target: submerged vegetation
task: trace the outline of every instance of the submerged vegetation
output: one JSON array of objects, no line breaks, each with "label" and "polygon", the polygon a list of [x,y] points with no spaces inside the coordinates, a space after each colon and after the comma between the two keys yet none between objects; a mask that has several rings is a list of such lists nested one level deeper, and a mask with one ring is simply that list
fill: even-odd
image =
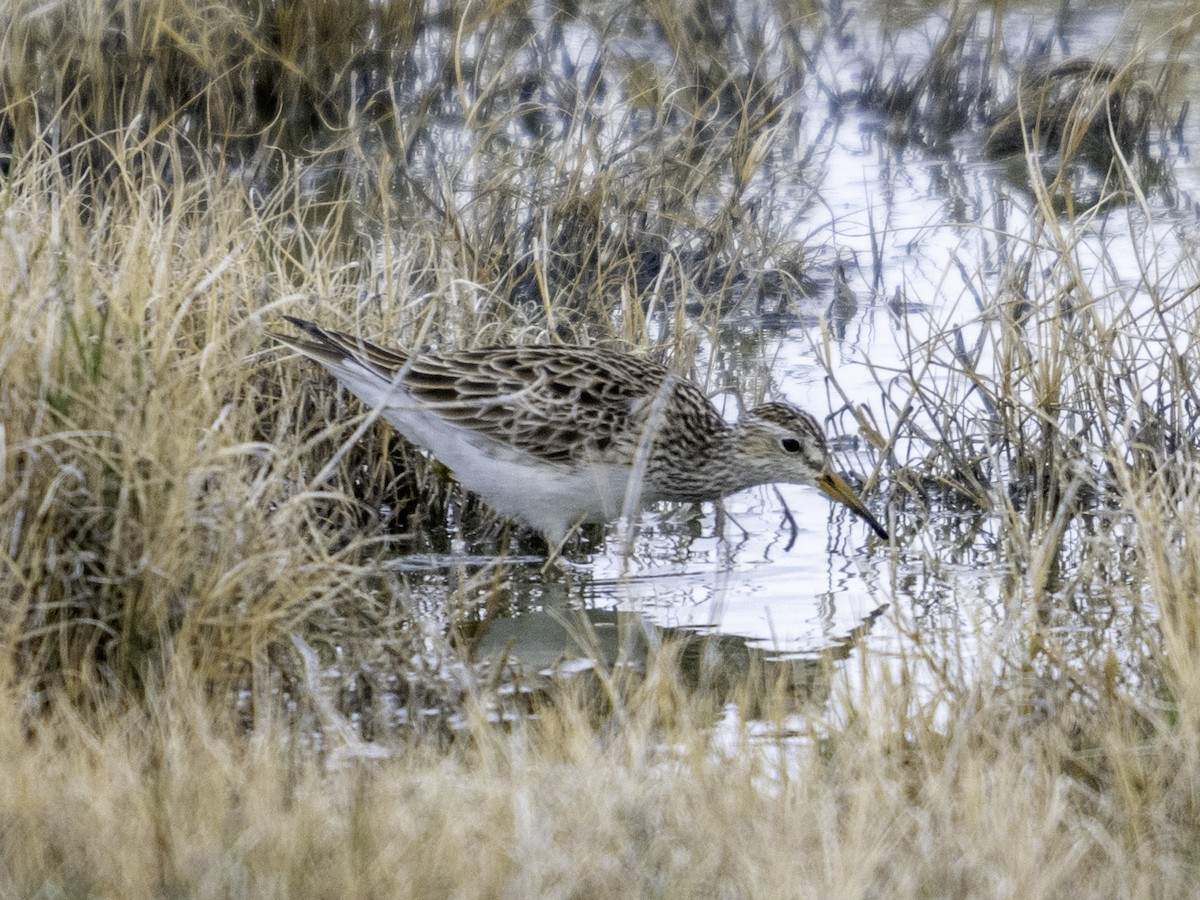
[{"label": "submerged vegetation", "polygon": [[[515,896],[1186,895],[1195,879],[1200,768],[1200,501],[1196,425],[1200,325],[1193,200],[1171,169],[1185,143],[1182,74],[1199,18],[1184,14],[1122,53],[1063,59],[1065,7],[1030,47],[1007,47],[1000,12],[960,4],[945,16],[907,10],[937,33],[915,52],[911,23],[834,2],[462,4],[11,0],[0,7],[0,349],[0,816],[0,894],[20,896]],[[640,617],[557,616],[552,601],[580,572],[539,574],[545,619],[596,659],[588,676],[546,678],[508,664],[504,629],[524,545],[416,451],[264,337],[285,313],[407,346],[567,340],[641,347],[714,390],[763,393],[770,334],[808,335],[836,402],[830,422],[892,525],[877,589],[904,640],[893,655],[851,636],[811,658],[782,660],[737,638],[646,626]],[[942,213],[988,249],[956,298],[913,297],[886,273],[885,253],[911,236],[881,220],[869,236],[874,258],[847,260],[819,241],[828,133],[850,109],[872,122],[886,160],[946,159]],[[868,404],[848,386],[835,352],[867,305],[890,317],[902,364],[865,363],[876,388]],[[1016,159],[1013,197],[980,206],[963,199],[962,147]],[[445,577],[403,567],[405,556],[466,546],[474,555]],[[985,601],[954,593],[959,568],[987,569]],[[863,76],[852,91],[829,80],[828,59],[852,59]]]}]

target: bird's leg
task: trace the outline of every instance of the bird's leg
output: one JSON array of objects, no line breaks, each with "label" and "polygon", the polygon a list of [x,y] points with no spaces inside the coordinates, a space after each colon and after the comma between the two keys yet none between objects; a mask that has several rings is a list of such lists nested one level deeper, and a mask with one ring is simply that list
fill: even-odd
[{"label": "bird's leg", "polygon": [[549,536],[545,536],[548,549],[547,560],[540,571],[544,576],[552,566],[562,571],[569,571],[570,567],[562,559],[562,551],[569,540],[576,535],[581,523],[575,523],[562,534],[556,541]]}]

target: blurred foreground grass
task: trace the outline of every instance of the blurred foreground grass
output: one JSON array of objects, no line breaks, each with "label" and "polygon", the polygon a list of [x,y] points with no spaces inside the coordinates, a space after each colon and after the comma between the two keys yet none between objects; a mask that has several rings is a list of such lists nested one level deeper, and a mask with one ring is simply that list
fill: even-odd
[{"label": "blurred foreground grass", "polygon": [[[1104,318],[1069,268],[1081,223],[1061,219],[1043,196],[1045,231],[988,311],[990,373],[956,351],[950,359],[983,406],[905,371],[888,383],[894,426],[924,450],[895,463],[897,485],[936,480],[993,516],[1012,570],[1001,589],[1007,627],[964,642],[913,632],[910,652],[880,660],[863,649],[830,672],[829,702],[804,706],[763,684],[727,707],[683,683],[669,647],[642,674],[612,673],[596,693],[570,683],[544,697],[533,715],[496,724],[497,689],[458,660],[447,633],[416,614],[409,584],[375,563],[384,551],[443,514],[449,488],[379,426],[348,444],[350,408],[266,344],[262,330],[286,309],[402,342],[560,336],[645,342],[652,313],[674,324],[667,341],[686,348],[689,310],[662,300],[694,289],[702,328],[718,315],[734,279],[801,286],[803,250],[773,239],[754,214],[772,194],[772,160],[787,159],[789,67],[839,27],[823,10],[777,5],[782,28],[749,69],[712,4],[677,21],[669,7],[617,11],[655,25],[688,67],[648,80],[645,67],[612,62],[621,137],[604,139],[561,81],[509,80],[512,46],[536,60],[556,38],[502,5],[425,12],[400,4],[10,4],[5,9],[0,224],[0,752],[0,894],[8,896],[1185,896],[1197,873],[1200,778],[1200,510],[1192,403],[1200,325],[1183,311],[1200,279],[1181,259],[1154,308]],[[1051,626],[1063,581],[1095,586],[1135,613],[1124,643],[1081,654]],[[326,696],[305,666],[305,641],[350,671],[386,671],[403,726],[366,720],[371,703]],[[452,170],[433,147],[439,115],[453,116],[471,148]],[[1064,573],[1064,534],[1082,519],[1094,524]],[[1029,304],[1050,308],[1070,296],[1070,314],[1027,318]],[[411,64],[410,93],[380,88]],[[452,593],[443,599],[450,622],[470,600]]]}]

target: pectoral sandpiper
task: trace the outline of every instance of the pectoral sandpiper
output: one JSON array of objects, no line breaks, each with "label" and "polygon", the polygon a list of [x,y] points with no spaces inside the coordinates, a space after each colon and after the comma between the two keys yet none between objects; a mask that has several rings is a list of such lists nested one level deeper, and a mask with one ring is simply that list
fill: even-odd
[{"label": "pectoral sandpiper", "polygon": [[414,354],[392,350],[288,316],[309,339],[273,334],[281,342],[324,366],[347,388],[410,440],[449,467],[460,482],[501,514],[534,526],[556,550],[577,524],[609,521],[651,502],[715,500],[748,487],[777,482],[811,485],[855,511],[883,539],[888,535],[855,492],[833,468],[823,429],[811,415],[786,403],[766,403],[746,412],[734,426],[726,423],[701,389],[660,365],[631,354],[579,346],[500,346],[433,354]]}]

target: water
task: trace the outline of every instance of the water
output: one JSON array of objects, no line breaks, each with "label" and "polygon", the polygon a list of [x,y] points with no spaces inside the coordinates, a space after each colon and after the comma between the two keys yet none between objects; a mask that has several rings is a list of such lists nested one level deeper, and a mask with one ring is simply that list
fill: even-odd
[{"label": "water", "polygon": [[[768,321],[751,310],[734,311],[698,356],[736,352],[739,334],[754,337],[746,382],[769,372],[766,394],[809,408],[841,435],[839,465],[877,485],[889,472],[867,448],[850,410],[859,409],[887,437],[905,405],[923,389],[958,398],[973,417],[989,414],[961,360],[969,356],[977,372],[989,375],[1000,362],[988,337],[995,324],[985,313],[1024,258],[1049,285],[1079,277],[1116,315],[1130,306],[1149,309],[1148,283],[1179,292],[1193,274],[1177,265],[1194,243],[1200,172],[1185,150],[1197,140],[1194,117],[1180,143],[1163,142],[1158,151],[1176,179],[1171,187],[1109,208],[1078,228],[1077,272],[1030,243],[1039,240],[1030,192],[1004,163],[984,159],[980,133],[962,133],[935,150],[896,140],[895,125],[847,101],[828,116],[830,95],[849,95],[861,85],[862,60],[886,59],[895,70],[918,69],[943,25],[919,6],[893,13],[908,20],[889,56],[874,16],[856,10],[847,45],[828,40],[805,84],[795,148],[811,162],[791,179],[777,168],[748,187],[770,197],[777,233],[806,247],[816,290],[771,298],[778,313]],[[742,492],[715,508],[650,510],[635,523],[611,528],[599,544],[570,551],[570,573],[543,573],[537,562],[508,562],[516,625],[526,616],[527,654],[539,669],[559,655],[560,631],[534,626],[562,610],[590,611],[596,623],[617,612],[657,627],[731,636],[771,658],[802,658],[835,648],[865,645],[880,653],[895,652],[919,636],[936,635],[966,657],[981,634],[1003,640],[1012,579],[1025,578],[1024,564],[1005,548],[1002,519],[934,497],[922,516],[895,500],[892,543],[876,541],[866,526],[810,488],[783,486]],[[1113,55],[1163,32],[1173,19],[1159,7],[1095,6],[1066,25],[1048,50],[1052,58]],[[1070,567],[1087,546],[1086,526],[1075,523],[1064,541],[1065,568],[1055,589],[1066,604],[1084,611],[1096,595],[1112,611],[1111,585],[1072,581]],[[1005,19],[1004,37],[1010,48],[1038,48],[1054,13],[1032,6]],[[570,25],[564,41],[581,71],[599,58],[598,42],[583,26]],[[912,424],[930,426],[919,406],[893,449],[900,463],[927,451]],[[503,637],[480,645],[521,655],[522,629],[503,625]],[[834,285],[839,262],[855,302],[836,304]],[[650,42],[628,51],[661,63],[664,49]],[[1054,337],[1053,328],[1035,327],[1025,333],[1031,346]],[[867,499],[882,520],[886,497],[875,491]],[[1082,635],[1090,620],[1082,611],[1073,624]],[[1188,305],[1173,314],[1187,322],[1195,307]],[[1151,341],[1138,353],[1154,356]]]}]

